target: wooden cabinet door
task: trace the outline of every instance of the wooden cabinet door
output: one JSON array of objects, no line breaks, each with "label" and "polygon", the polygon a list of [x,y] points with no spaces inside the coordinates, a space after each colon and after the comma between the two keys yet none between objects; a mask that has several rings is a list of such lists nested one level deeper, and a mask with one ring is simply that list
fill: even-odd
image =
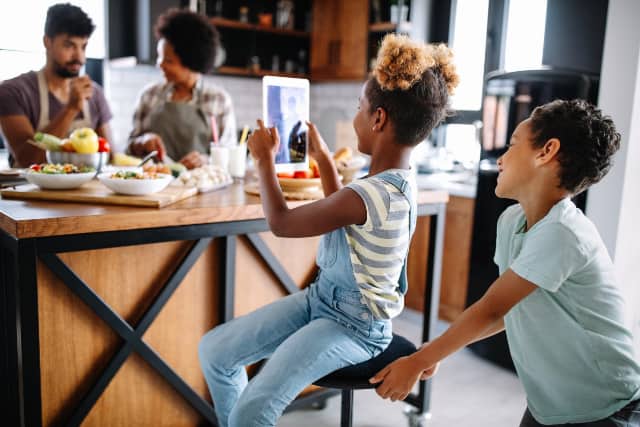
[{"label": "wooden cabinet door", "polygon": [[369,0],[315,0],[313,4],[313,21],[311,51],[311,77],[315,80],[363,80],[366,75],[366,63],[368,31]]}]

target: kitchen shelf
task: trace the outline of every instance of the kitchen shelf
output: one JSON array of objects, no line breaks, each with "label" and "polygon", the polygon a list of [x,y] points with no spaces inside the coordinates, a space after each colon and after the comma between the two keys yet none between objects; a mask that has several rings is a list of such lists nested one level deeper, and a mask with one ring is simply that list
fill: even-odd
[{"label": "kitchen shelf", "polygon": [[309,38],[310,34],[309,32],[262,26],[255,24],[246,23],[234,20],[224,18],[214,17],[209,19],[213,25],[217,27],[260,32],[273,34],[286,36],[290,36],[304,38]]},{"label": "kitchen shelf", "polygon": [[380,32],[392,32],[396,30],[397,28],[397,24],[392,22],[378,22],[369,25],[369,31],[373,33]]},{"label": "kitchen shelf", "polygon": [[260,69],[259,71],[255,72],[245,67],[223,66],[217,68],[216,74],[225,75],[243,76],[254,77],[261,77],[267,75],[286,77],[305,78],[309,78],[309,76],[305,74],[295,73],[280,72],[276,72],[264,69]]}]

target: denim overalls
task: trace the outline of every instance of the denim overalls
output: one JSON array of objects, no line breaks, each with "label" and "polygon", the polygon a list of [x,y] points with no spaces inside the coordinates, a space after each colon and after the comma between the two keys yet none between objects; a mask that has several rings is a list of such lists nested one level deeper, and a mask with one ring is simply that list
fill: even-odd
[{"label": "denim overalls", "polygon": [[[344,227],[323,236],[317,258],[319,272],[315,282],[302,291],[288,296],[248,314],[216,327],[205,335],[200,342],[199,355],[204,375],[213,399],[219,425],[238,427],[274,426],[284,410],[304,388],[320,378],[342,367],[363,362],[376,356],[387,347],[392,337],[391,321],[387,319],[374,319],[360,292],[354,277]],[[410,202],[410,232],[415,228],[416,207],[411,194],[411,186],[399,175],[386,171],[376,176],[397,187]],[[249,384],[245,366],[269,357],[268,361]],[[406,292],[406,268],[402,269],[400,283],[401,291]]]}]

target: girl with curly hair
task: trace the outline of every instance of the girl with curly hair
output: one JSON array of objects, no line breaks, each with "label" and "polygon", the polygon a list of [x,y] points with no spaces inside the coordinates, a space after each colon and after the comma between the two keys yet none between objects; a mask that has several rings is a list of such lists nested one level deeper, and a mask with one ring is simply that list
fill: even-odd
[{"label": "girl with curly hair", "polygon": [[614,267],[595,226],[572,202],[570,198],[603,178],[610,169],[612,157],[619,147],[620,138],[611,119],[586,102],[557,100],[539,107],[514,130],[507,152],[498,161],[499,174],[495,192],[498,197],[513,199],[519,202],[505,210],[498,220],[495,258],[500,274],[481,299],[463,312],[444,334],[423,346],[421,350],[408,357],[396,360],[371,379],[382,397],[394,400],[405,398],[417,380],[432,375],[439,361],[468,344],[506,330],[511,356],[527,396],[527,406],[520,427],[554,426],[631,427],[640,425],[640,367],[633,353],[632,335],[625,324],[623,294],[615,278]]},{"label": "girl with curly hair", "polygon": [[[325,375],[349,365],[361,363],[378,355],[388,346],[392,337],[391,319],[401,312],[407,287],[405,267],[407,253],[416,218],[416,186],[409,163],[410,153],[447,114],[449,97],[458,80],[452,61],[452,53],[445,46],[431,46],[414,42],[405,36],[389,35],[382,42],[375,69],[362,88],[358,111],[353,121],[360,151],[371,155],[370,174],[343,187],[328,149],[315,126],[309,122],[309,154],[318,162],[325,199],[292,209],[288,207],[278,184],[274,163],[280,138],[275,128],[265,128],[261,121],[249,141],[249,148],[255,160],[260,182],[262,203],[269,226],[275,235],[289,237],[323,235],[317,256],[318,276],[308,288],[215,328],[204,336],[199,347],[200,360],[220,425],[237,427],[274,426],[285,408],[304,388]],[[244,366],[269,358],[258,374],[249,381]]]}]

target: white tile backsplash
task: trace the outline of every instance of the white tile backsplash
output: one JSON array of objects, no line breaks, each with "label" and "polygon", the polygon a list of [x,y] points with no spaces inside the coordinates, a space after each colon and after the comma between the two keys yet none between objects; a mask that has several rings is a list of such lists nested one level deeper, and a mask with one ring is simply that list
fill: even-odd
[{"label": "white tile backsplash", "polygon": [[[139,94],[147,84],[159,81],[163,78],[159,68],[147,65],[140,65],[133,67],[119,67],[107,65],[105,75],[105,94],[114,115],[111,124],[115,149],[124,150],[132,124],[132,119]],[[335,124],[337,120],[351,120],[355,114],[362,84],[358,82],[352,83],[311,83],[310,117],[317,125],[330,148],[335,146]],[[261,79],[255,78],[224,76],[206,76],[206,78],[225,88],[232,98],[239,128],[246,124],[254,127],[256,119],[262,117],[262,86]]]}]

